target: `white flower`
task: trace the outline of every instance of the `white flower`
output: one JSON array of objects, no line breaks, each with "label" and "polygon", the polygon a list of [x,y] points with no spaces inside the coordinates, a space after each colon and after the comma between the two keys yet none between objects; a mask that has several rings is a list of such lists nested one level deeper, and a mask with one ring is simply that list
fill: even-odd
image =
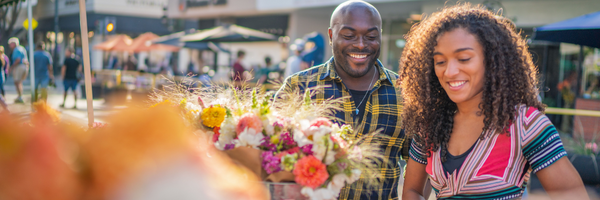
[{"label": "white flower", "polygon": [[236,147],[245,146],[249,146],[255,148],[256,148],[261,144],[262,140],[264,137],[262,133],[258,133],[252,128],[247,128],[238,135],[238,140],[235,141]]},{"label": "white flower", "polygon": [[321,126],[318,131],[317,130],[313,136],[313,146],[311,150],[313,151],[313,155],[318,159],[321,160],[327,165],[331,164],[335,159],[335,153],[333,150],[333,142],[329,136],[330,131],[327,131],[331,129],[324,127],[326,126]]},{"label": "white flower", "polygon": [[198,105],[194,104],[190,102],[187,102],[185,108],[186,110],[190,111],[195,110],[202,111],[202,108]]},{"label": "white flower", "polygon": [[300,120],[299,123],[300,130],[307,136],[312,134],[311,132],[309,135],[308,130],[310,127],[310,121],[306,119],[302,119],[304,120]]},{"label": "white flower", "polygon": [[222,123],[219,130],[220,135],[219,136],[219,143],[223,144],[223,145],[232,143],[236,135],[236,120],[232,117],[226,117],[224,121]]},{"label": "white flower", "polygon": [[307,138],[305,134],[300,130],[295,129],[293,134],[293,138],[294,140],[298,145],[300,147],[304,146],[308,144],[313,144],[313,142]]},{"label": "white flower", "polygon": [[267,134],[268,135],[270,136],[274,134],[274,127],[270,121],[268,117],[264,116],[262,118],[261,116],[262,122],[263,127]]},{"label": "white flower", "polygon": [[332,164],[335,160],[335,156],[336,152],[331,149],[330,149],[327,154],[324,160],[324,164],[328,165]]},{"label": "white flower", "polygon": [[350,184],[356,181],[360,178],[361,173],[362,173],[360,169],[352,169],[351,172],[351,176],[349,178],[348,184]]},{"label": "white flower", "polygon": [[339,192],[346,184],[346,183],[350,183],[350,177],[346,176],[344,173],[340,173],[333,176],[332,180],[329,184],[328,187],[331,187],[332,190]]},{"label": "white flower", "polygon": [[303,187],[302,191],[301,189],[301,194],[305,195],[305,196],[310,198],[312,200],[336,200],[339,195],[339,191],[336,192],[329,187],[327,188],[319,188],[315,190],[309,187]]}]

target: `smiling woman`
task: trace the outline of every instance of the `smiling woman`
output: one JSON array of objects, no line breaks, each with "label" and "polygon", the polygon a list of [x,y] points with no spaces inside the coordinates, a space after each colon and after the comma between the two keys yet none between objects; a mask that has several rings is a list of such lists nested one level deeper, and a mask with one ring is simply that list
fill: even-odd
[{"label": "smiling woman", "polygon": [[403,121],[406,133],[413,136],[404,186],[403,199],[419,199],[422,194],[424,183],[428,176],[438,199],[509,199],[522,197],[531,172],[536,173],[547,192],[557,198],[588,199],[580,178],[567,158],[557,131],[544,114],[544,106],[537,98],[537,75],[524,39],[515,31],[510,20],[497,16],[483,8],[465,4],[443,9],[412,28],[407,37],[407,43],[400,62],[400,83],[404,97]]}]

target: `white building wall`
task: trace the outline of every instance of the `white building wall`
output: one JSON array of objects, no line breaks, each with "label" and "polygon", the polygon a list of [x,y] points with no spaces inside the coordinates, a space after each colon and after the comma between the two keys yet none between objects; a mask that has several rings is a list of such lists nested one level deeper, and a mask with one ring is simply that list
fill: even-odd
[{"label": "white building wall", "polygon": [[161,18],[165,13],[162,9],[167,6],[168,0],[96,0],[94,3],[94,12],[98,13],[120,15],[155,18]]},{"label": "white building wall", "polygon": [[[518,0],[505,0],[500,2],[504,8],[503,15],[514,20],[516,25],[520,27],[534,27],[541,26],[594,12],[600,11],[600,0]],[[440,1],[425,1],[423,5],[423,13],[430,14],[438,10],[444,6],[444,2]],[[479,4],[483,2],[482,0],[464,0],[460,2],[469,2],[475,4]],[[448,1],[445,5],[455,5],[455,1]]]},{"label": "white building wall", "polygon": [[182,11],[180,8],[179,0],[169,0],[168,3],[168,16],[171,18],[187,18],[191,19],[202,18],[214,17],[227,16],[240,16],[256,14],[256,0],[228,0],[227,5],[211,5],[200,7],[189,7]]}]

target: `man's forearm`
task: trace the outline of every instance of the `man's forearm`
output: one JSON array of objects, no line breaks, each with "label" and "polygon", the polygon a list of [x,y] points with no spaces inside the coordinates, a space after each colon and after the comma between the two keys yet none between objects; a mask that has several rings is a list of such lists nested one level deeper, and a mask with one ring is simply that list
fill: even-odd
[{"label": "man's forearm", "polygon": [[17,66],[19,62],[20,64],[21,62],[20,63],[21,59],[19,58],[18,58],[16,59],[15,60],[11,66],[10,68],[12,69],[13,68]]},{"label": "man's forearm", "polygon": [[54,78],[53,72],[53,68],[51,64],[48,65],[49,76],[50,78]]}]

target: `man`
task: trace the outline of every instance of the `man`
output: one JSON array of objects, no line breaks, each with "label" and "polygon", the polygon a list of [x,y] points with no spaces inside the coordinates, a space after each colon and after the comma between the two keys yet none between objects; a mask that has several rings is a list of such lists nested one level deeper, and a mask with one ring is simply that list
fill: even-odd
[{"label": "man", "polygon": [[73,93],[74,99],[74,104],[73,108],[75,109],[77,104],[77,87],[79,79],[77,74],[80,73],[82,68],[80,63],[73,54],[71,49],[67,49],[65,52],[65,58],[64,63],[61,70],[61,75],[63,78],[64,92],[63,99],[63,103],[59,106],[64,108],[65,106],[68,90],[71,89]]},{"label": "man", "polygon": [[239,50],[237,53],[237,58],[233,66],[233,80],[234,82],[238,82],[245,81],[245,74],[244,76],[245,69],[241,63],[245,56],[245,52],[243,50]]},{"label": "man", "polygon": [[48,93],[47,88],[50,82],[50,81],[54,79],[53,72],[52,58],[50,54],[44,50],[44,43],[41,42],[36,45],[36,48],[34,54],[35,83],[35,93],[33,101],[37,101],[38,96],[41,92],[41,100],[46,101]]},{"label": "man", "polygon": [[15,37],[11,37],[8,42],[10,47],[12,51],[11,60],[12,60],[12,64],[10,68],[18,95],[17,99],[15,99],[15,103],[25,103],[22,99],[22,95],[23,89],[22,83],[26,78],[28,73],[28,69],[27,65],[28,65],[27,53],[24,47],[19,44],[19,39]]},{"label": "man", "polygon": [[[348,1],[339,5],[332,14],[328,34],[334,57],[322,64],[297,73],[287,78],[280,90],[291,91],[298,88],[302,94],[307,87],[320,86],[318,93],[313,99],[319,100],[345,97],[343,111],[335,112],[335,117],[339,119],[336,123],[350,124],[358,133],[357,138],[381,129],[383,134],[390,136],[390,140],[383,143],[381,151],[385,157],[381,165],[382,183],[373,190],[367,190],[363,184],[363,180],[359,180],[353,184],[342,189],[339,199],[398,199],[397,189],[400,170],[398,163],[401,157],[407,159],[408,148],[401,148],[406,147],[404,134],[401,128],[401,96],[399,91],[394,85],[399,75],[385,68],[378,60],[380,52],[382,22],[378,11],[371,5],[363,1]],[[284,98],[277,94],[279,98]]]},{"label": "man", "polygon": [[290,45],[290,51],[291,49],[293,55],[288,58],[286,62],[287,66],[285,70],[284,77],[284,78],[296,73],[305,69],[301,69],[301,60],[300,55],[304,48],[304,41],[299,38],[294,41],[294,44]]}]

